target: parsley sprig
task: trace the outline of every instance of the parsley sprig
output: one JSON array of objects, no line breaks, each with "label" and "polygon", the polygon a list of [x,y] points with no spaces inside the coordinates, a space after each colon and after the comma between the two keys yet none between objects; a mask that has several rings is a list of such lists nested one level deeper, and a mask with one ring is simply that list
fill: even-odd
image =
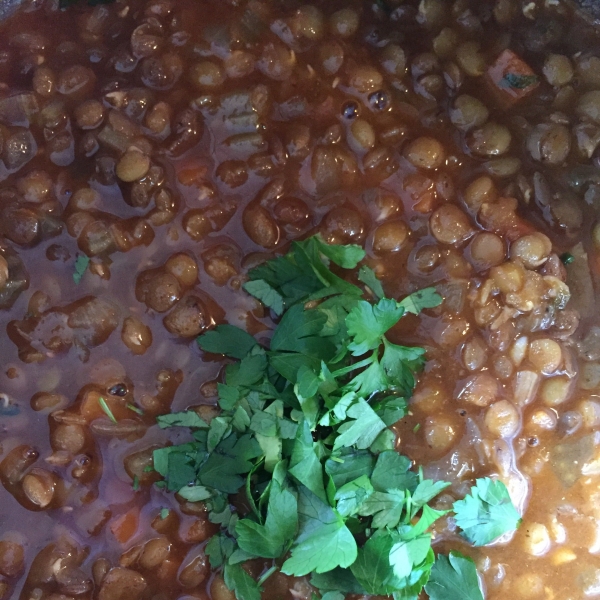
[{"label": "parsley sprig", "polygon": [[[416,598],[424,587],[433,599],[461,597],[482,600],[475,564],[458,553],[435,560],[430,527],[449,512],[432,509],[428,504],[451,484],[425,478],[421,470],[415,472],[409,459],[396,451],[395,435],[389,427],[403,417],[419,371],[425,363],[425,349],[394,344],[386,336],[404,315],[439,306],[441,298],[433,288],[423,289],[399,301],[385,297],[380,283],[370,268],[363,265],[356,276],[366,289],[344,279],[342,271],[356,268],[365,255],[361,247],[328,245],[317,236],[292,244],[291,251],[252,270],[245,288],[280,317],[267,349],[240,328],[223,324],[197,338],[202,350],[232,358],[218,387],[220,414],[207,423],[194,410],[158,417],[160,427],[186,427],[192,429],[193,442],[154,450],[154,469],[165,479],[156,484],[188,500],[206,502],[210,520],[222,528],[205,546],[213,568],[222,569],[225,582],[239,600],[260,600],[261,585],[276,568],[293,577],[309,575],[322,600],[342,600],[347,593],[392,595],[397,599]],[[466,499],[454,503],[455,520],[466,540],[480,546],[519,526],[520,518],[503,483],[482,478]],[[242,566],[247,560],[267,559],[264,573],[256,581]]]}]

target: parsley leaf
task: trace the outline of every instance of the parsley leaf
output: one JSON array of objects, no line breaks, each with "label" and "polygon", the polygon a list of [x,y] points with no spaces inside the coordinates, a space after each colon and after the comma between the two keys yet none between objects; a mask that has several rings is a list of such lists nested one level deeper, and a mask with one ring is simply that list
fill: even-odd
[{"label": "parsley leaf", "polygon": [[403,307],[406,313],[410,313],[417,316],[422,310],[439,306],[442,302],[442,298],[432,286],[415,292],[407,296],[397,304],[402,307]]},{"label": "parsley leaf", "polygon": [[302,305],[296,305],[289,309],[284,315],[271,340],[271,351],[279,351],[296,352],[321,359],[330,359],[334,353],[334,349],[332,345],[318,335],[323,327],[327,319],[326,315],[317,310],[305,310]]},{"label": "parsley leaf", "polygon": [[233,433],[219,443],[198,471],[198,478],[201,484],[226,493],[236,493],[245,481],[240,475],[250,472],[252,465],[251,459],[261,456],[262,452],[257,440],[248,435],[242,436],[238,439]]},{"label": "parsley leaf", "polygon": [[482,546],[490,543],[505,533],[517,529],[521,522],[521,517],[512,503],[506,486],[500,481],[495,481],[489,478],[481,478],[476,481],[476,485],[471,488],[471,492],[465,498],[454,503],[453,508],[457,525],[463,530],[462,534],[468,541],[477,546]]},{"label": "parsley leaf", "polygon": [[298,509],[300,522],[299,534],[291,550],[291,557],[286,560],[282,567],[282,572],[289,575],[302,576],[311,572],[322,573],[338,567],[349,567],[357,558],[357,545],[353,535],[344,523],[343,517],[304,486],[299,487]]},{"label": "parsley leaf", "polygon": [[239,565],[226,564],[224,570],[224,577],[225,583],[230,590],[234,591],[238,600],[261,600],[261,589],[257,582]]},{"label": "parsley leaf", "polygon": [[360,585],[365,589],[368,594],[379,595],[390,595],[402,587],[402,583],[395,575],[389,559],[390,553],[394,543],[394,537],[390,531],[378,530],[370,537],[359,551],[357,559],[351,566],[351,570]]},{"label": "parsley leaf", "polygon": [[291,456],[289,472],[300,483],[322,500],[326,500],[324,491],[323,472],[323,467],[315,450],[310,428],[307,422],[303,421],[298,428]]},{"label": "parsley leaf", "polygon": [[247,292],[262,302],[266,306],[271,309],[278,316],[282,314],[284,310],[284,299],[271,285],[262,279],[249,281],[244,284],[243,287]]},{"label": "parsley leaf", "polygon": [[231,555],[235,548],[235,542],[230,538],[222,534],[217,534],[209,540],[205,548],[205,552],[209,557],[210,563],[213,569],[216,569],[222,566]]},{"label": "parsley leaf", "polygon": [[313,574],[310,581],[311,584],[322,592],[327,591],[339,590],[343,593],[364,594],[365,590],[358,582],[352,573],[349,569],[336,568],[323,574]]},{"label": "parsley leaf", "polygon": [[396,386],[401,389],[403,393],[410,394],[415,385],[414,373],[420,371],[424,363],[424,356],[425,352],[423,348],[413,348],[396,345],[384,339],[384,353],[381,360],[381,367],[390,381],[391,385]]},{"label": "parsley leaf", "polygon": [[381,337],[393,326],[397,323],[404,313],[404,308],[400,307],[394,300],[383,298],[375,305],[363,300],[359,301],[356,307],[354,307],[346,319],[346,323],[349,335],[353,338],[348,347],[354,356],[359,356],[379,346]]},{"label": "parsley leaf", "polygon": [[287,545],[296,535],[298,526],[298,509],[296,497],[291,491],[284,486],[285,476],[284,465],[280,462],[275,469],[274,476],[270,489],[267,515],[264,526],[250,519],[243,519],[237,522],[235,527],[238,543],[241,549],[256,556],[268,558],[277,558],[284,553]]},{"label": "parsley leaf", "polygon": [[347,483],[359,478],[364,475],[371,476],[375,462],[375,457],[369,452],[365,450],[348,450],[340,452],[335,461],[330,459],[325,462],[325,468],[326,472],[331,478],[336,487],[340,488]]},{"label": "parsley leaf", "polygon": [[193,502],[197,502],[201,501],[206,500],[212,496],[212,493],[204,486],[188,486],[179,489],[178,494],[183,498],[189,501]]},{"label": "parsley leaf", "polygon": [[364,475],[359,478],[342,486],[335,494],[336,508],[339,514],[345,517],[351,516],[357,513],[366,500],[370,497],[374,490],[368,477]]},{"label": "parsley leaf", "polygon": [[376,491],[369,496],[360,508],[359,514],[362,516],[373,516],[372,525],[375,529],[392,528],[399,525],[405,505],[406,495],[404,491],[393,489],[387,492],[380,492]]},{"label": "parsley leaf", "polygon": [[413,518],[419,510],[425,506],[428,502],[440,494],[445,489],[451,485],[450,483],[443,481],[435,481],[427,479],[420,481],[411,496],[411,518]]},{"label": "parsley leaf", "polygon": [[90,259],[87,255],[83,254],[79,254],[75,262],[74,266],[73,279],[77,286],[81,281],[83,276],[87,270],[90,263]]},{"label": "parsley leaf", "polygon": [[243,359],[257,344],[256,340],[249,334],[240,328],[227,324],[223,324],[218,326],[214,329],[205,333],[197,338],[197,343],[204,351],[219,354],[223,354],[232,358]]},{"label": "parsley leaf", "polygon": [[332,245],[328,244],[318,235],[316,239],[320,252],[329,258],[335,263],[345,269],[351,269],[356,267],[358,263],[365,257],[365,252],[362,247],[353,244],[347,245]]},{"label": "parsley leaf", "polygon": [[355,446],[359,449],[366,449],[373,443],[381,431],[386,428],[386,425],[365,400],[359,399],[356,403],[349,408],[347,412],[347,418],[351,420],[343,424],[338,430],[338,436],[335,441],[334,446],[334,451],[342,447],[346,447]]},{"label": "parsley leaf", "polygon": [[431,570],[430,578],[425,586],[425,590],[429,596],[430,600],[484,600],[479,584],[476,567],[473,561],[457,552],[451,552],[448,556],[438,555],[437,559]]},{"label": "parsley leaf", "polygon": [[391,489],[398,489],[402,490],[407,489],[412,492],[416,488],[418,481],[418,477],[416,473],[409,471],[411,464],[410,460],[406,457],[399,454],[394,450],[390,450],[381,453],[377,459],[371,480],[375,489],[379,491],[387,491]]},{"label": "parsley leaf", "polygon": [[364,264],[359,270],[358,275],[358,280],[365,284],[372,292],[378,299],[384,298],[385,294],[381,282],[377,278],[374,272],[371,268]]},{"label": "parsley leaf", "polygon": [[160,428],[177,427],[186,427],[203,429],[208,428],[208,424],[194,411],[185,411],[183,412],[173,413],[165,415],[161,415],[157,417],[157,422]]}]

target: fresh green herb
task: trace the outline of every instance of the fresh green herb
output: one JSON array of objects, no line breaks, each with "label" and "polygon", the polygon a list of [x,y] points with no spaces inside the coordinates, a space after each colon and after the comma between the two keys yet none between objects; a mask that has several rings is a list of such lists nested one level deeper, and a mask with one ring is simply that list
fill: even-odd
[{"label": "fresh green herb", "polygon": [[468,541],[477,546],[489,544],[506,532],[517,529],[521,522],[520,516],[511,501],[507,488],[502,482],[492,480],[488,478],[477,479],[476,484],[468,495],[462,500],[455,502],[453,508],[457,525],[463,530],[462,534]]},{"label": "fresh green herb", "polygon": [[560,259],[564,265],[568,265],[574,262],[575,258],[571,253],[567,252],[564,252],[560,257]]},{"label": "fresh green herb", "polygon": [[166,508],[162,508],[160,511],[160,517],[163,521],[165,519],[169,516],[170,512],[170,509]]},{"label": "fresh green herb", "polygon": [[258,585],[261,586],[266,582],[266,580],[278,570],[277,566],[274,565],[262,574],[257,581]]},{"label": "fresh green herb", "polygon": [[430,600],[484,600],[479,584],[476,567],[473,561],[457,552],[451,552],[448,556],[439,555],[431,571],[431,576],[425,587]]},{"label": "fresh green herb", "polygon": [[90,262],[90,258],[84,254],[79,254],[75,262],[74,268],[73,279],[76,285],[79,285],[84,274],[87,270]]},{"label": "fresh green herb", "polygon": [[415,433],[416,434],[420,429],[422,424],[418,423],[413,427],[413,433]]},{"label": "fresh green herb", "polygon": [[133,491],[137,492],[140,488],[140,486],[139,479],[137,475],[134,475],[133,479],[132,486]]},{"label": "fresh green herb", "polygon": [[500,85],[503,87],[522,90],[527,88],[533,85],[538,83],[539,79],[536,75],[524,75],[510,72],[505,74],[503,78],[500,81]]},{"label": "fresh green herb", "polygon": [[144,411],[140,408],[130,403],[127,403],[126,406],[128,409],[135,413],[139,415],[144,415]]},{"label": "fresh green herb", "polygon": [[[436,570],[429,527],[446,512],[433,510],[428,503],[450,484],[428,479],[395,449],[395,435],[389,428],[406,414],[406,405],[425,360],[425,350],[391,343],[386,335],[406,313],[416,314],[439,305],[442,298],[431,288],[414,293],[399,301],[387,298],[373,271],[363,266],[357,277],[367,288],[352,284],[342,277],[342,269],[355,269],[365,254],[359,246],[328,246],[319,236],[293,243],[289,253],[252,269],[244,289],[265,303],[280,318],[267,349],[250,335],[230,325],[222,325],[198,338],[198,345],[205,351],[237,359],[225,367],[223,381],[218,386],[220,414],[207,423],[192,410],[158,417],[159,427],[189,427],[194,441],[153,451],[154,470],[164,478],[158,485],[188,500],[205,502],[211,521],[221,527],[205,548],[213,568],[222,569],[225,582],[239,600],[259,600],[263,581],[277,568],[291,576],[309,575],[322,600],[342,600],[346,593],[385,595],[415,599],[428,581],[451,590],[460,574],[475,575],[475,589],[480,595],[475,568],[468,559],[452,556]],[[504,495],[480,482],[475,489],[492,517],[465,530],[466,539],[488,538],[490,532],[505,531],[519,524],[508,516]],[[278,561],[256,581],[240,565],[253,557]],[[230,502],[231,494],[243,494],[249,512],[240,515]],[[475,528],[484,527],[485,533],[473,534]]]},{"label": "fresh green herb", "polygon": [[366,285],[376,297],[377,299],[381,299],[385,296],[381,282],[377,278],[374,272],[369,266],[363,265],[358,272],[358,280]]},{"label": "fresh green herb", "polygon": [[226,355],[240,360],[248,354],[257,343],[253,337],[239,328],[227,324],[218,326],[213,330],[208,332],[197,340],[203,351]]},{"label": "fresh green herb", "polygon": [[100,406],[103,411],[112,422],[116,424],[117,420],[114,415],[112,411],[106,402],[106,401],[103,397],[99,397],[98,401]]}]

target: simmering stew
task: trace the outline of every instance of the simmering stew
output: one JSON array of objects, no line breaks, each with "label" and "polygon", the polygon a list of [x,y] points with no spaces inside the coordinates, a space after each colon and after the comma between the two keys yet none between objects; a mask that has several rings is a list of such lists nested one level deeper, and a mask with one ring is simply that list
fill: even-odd
[{"label": "simmering stew", "polygon": [[580,600],[600,597],[600,324],[596,291],[600,276],[600,46],[598,31],[563,0],[314,0],[142,0],[89,1],[30,0],[0,28],[0,600],[354,600],[371,597],[489,600]]}]

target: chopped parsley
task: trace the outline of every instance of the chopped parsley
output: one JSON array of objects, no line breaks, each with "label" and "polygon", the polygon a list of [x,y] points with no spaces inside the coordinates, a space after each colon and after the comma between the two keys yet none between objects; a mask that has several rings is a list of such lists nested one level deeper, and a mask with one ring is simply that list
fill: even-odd
[{"label": "chopped parsley", "polygon": [[457,552],[451,551],[448,556],[439,555],[432,569],[430,578],[425,588],[430,600],[483,600],[483,595],[479,587],[476,567],[472,559],[464,556]]},{"label": "chopped parsley", "polygon": [[87,270],[90,262],[90,258],[84,254],[79,254],[75,262],[73,275],[73,279],[76,285],[79,285],[84,274]]},{"label": "chopped parsley", "polygon": [[[224,324],[197,338],[201,350],[233,359],[224,370],[223,382],[218,384],[220,414],[207,422],[192,410],[158,417],[159,427],[190,427],[194,441],[154,450],[153,467],[164,479],[156,484],[190,501],[203,501],[220,532],[211,538],[205,548],[213,569],[221,569],[225,582],[239,600],[259,600],[263,582],[277,569],[291,576],[308,576],[323,600],[343,600],[346,594],[392,595],[396,598],[416,598],[425,586],[432,600],[483,599],[474,562],[456,553],[436,558],[432,545],[431,525],[451,511],[436,510],[428,504],[451,484],[428,479],[396,450],[396,436],[389,427],[404,417],[416,376],[425,364],[425,349],[394,344],[386,335],[404,316],[439,306],[442,300],[433,288],[422,289],[399,301],[387,298],[373,271],[364,265],[357,274],[363,288],[341,277],[342,270],[355,269],[366,254],[359,246],[328,246],[317,236],[292,244],[289,252],[251,270],[244,289],[267,305],[279,319],[268,348],[261,345],[244,330]],[[455,519],[466,539],[477,545],[486,544],[520,524],[504,484],[487,479],[478,480],[470,495],[454,504]],[[254,558],[274,559],[278,562],[255,580],[241,565]],[[246,511],[239,511],[229,503],[231,494],[245,494]]]},{"label": "chopped parsley", "polygon": [[134,475],[132,483],[132,487],[133,491],[137,492],[140,488],[140,486],[139,479],[137,475]]},{"label": "chopped parsley", "polygon": [[161,520],[162,520],[166,519],[169,515],[170,513],[170,509],[166,508],[162,508],[160,511],[160,516]]},{"label": "chopped parsley", "polygon": [[116,424],[117,420],[114,415],[112,411],[103,397],[99,397],[98,402],[100,406],[103,411],[112,422]]},{"label": "chopped parsley", "polygon": [[560,257],[560,259],[564,265],[568,265],[574,262],[575,258],[571,253],[567,252],[564,252]]},{"label": "chopped parsley", "polygon": [[535,75],[528,75],[509,72],[504,75],[500,82],[501,87],[523,90],[538,83],[538,77]]},{"label": "chopped parsley", "polygon": [[517,529],[521,522],[520,516],[512,503],[506,487],[501,482],[492,480],[488,478],[477,479],[476,484],[465,498],[454,503],[455,521],[462,530],[462,534],[468,541],[477,546],[489,544],[506,532]]}]

